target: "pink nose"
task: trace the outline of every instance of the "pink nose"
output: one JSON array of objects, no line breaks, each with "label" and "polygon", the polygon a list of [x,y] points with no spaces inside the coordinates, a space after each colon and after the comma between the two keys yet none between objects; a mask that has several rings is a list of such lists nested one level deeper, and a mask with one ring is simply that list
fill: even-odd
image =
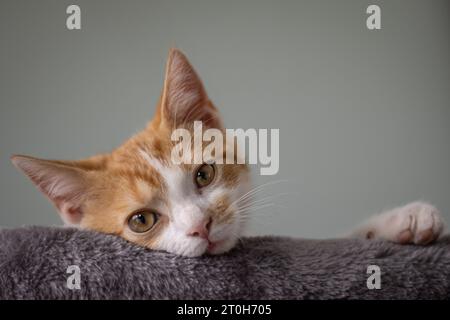
[{"label": "pink nose", "polygon": [[189,236],[195,237],[199,237],[204,239],[208,239],[210,228],[212,220],[213,219],[209,218],[207,219],[206,219],[196,226],[190,229],[187,234]]}]

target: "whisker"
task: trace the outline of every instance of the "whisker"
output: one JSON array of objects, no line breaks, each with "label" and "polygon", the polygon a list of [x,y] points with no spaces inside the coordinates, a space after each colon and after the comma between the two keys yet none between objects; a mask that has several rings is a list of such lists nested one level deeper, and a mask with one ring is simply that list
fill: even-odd
[{"label": "whisker", "polygon": [[258,204],[263,203],[269,200],[275,199],[278,197],[280,197],[286,195],[294,195],[299,193],[291,192],[284,192],[286,193],[281,193],[269,196],[259,199],[255,200],[250,203],[246,202],[241,203],[241,205],[236,207],[239,208],[252,205],[254,204],[254,205]]},{"label": "whisker", "polygon": [[277,180],[268,182],[258,186],[250,190],[243,195],[232,203],[229,205],[234,205],[239,202],[249,198],[250,197],[261,191],[264,187],[268,187],[268,186],[284,182],[288,182],[288,180],[286,179],[280,179],[282,180]]},{"label": "whisker", "polygon": [[241,210],[236,211],[236,213],[243,214],[244,212],[244,214],[248,212],[252,212],[265,208],[273,206],[278,206],[274,203],[267,203],[265,204],[248,208]]}]

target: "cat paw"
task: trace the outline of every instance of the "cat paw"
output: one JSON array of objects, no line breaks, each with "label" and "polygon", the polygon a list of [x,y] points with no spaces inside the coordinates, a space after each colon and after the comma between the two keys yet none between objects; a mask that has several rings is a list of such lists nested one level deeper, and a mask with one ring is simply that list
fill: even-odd
[{"label": "cat paw", "polygon": [[387,229],[386,235],[387,239],[400,244],[413,244],[425,245],[435,241],[442,234],[444,227],[444,222],[438,210],[433,206],[429,204],[420,202],[414,202],[391,212],[387,217],[385,228]]}]

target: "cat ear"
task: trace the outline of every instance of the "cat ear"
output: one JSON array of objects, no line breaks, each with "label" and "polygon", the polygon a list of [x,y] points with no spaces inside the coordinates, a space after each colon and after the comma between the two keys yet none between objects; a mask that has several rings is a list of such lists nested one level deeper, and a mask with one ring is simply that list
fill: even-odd
[{"label": "cat ear", "polygon": [[71,225],[77,225],[81,221],[82,215],[82,205],[88,194],[87,164],[86,159],[84,162],[68,161],[45,160],[21,155],[13,155],[11,160],[15,166],[25,173],[40,190],[51,200],[58,210],[64,222]]},{"label": "cat ear", "polygon": [[170,49],[166,70],[164,86],[161,101],[160,110],[162,119],[168,123],[173,129],[178,126],[196,121],[203,121],[204,126],[218,128],[222,127],[218,112],[209,99],[199,77],[184,54],[180,51],[176,49]]}]

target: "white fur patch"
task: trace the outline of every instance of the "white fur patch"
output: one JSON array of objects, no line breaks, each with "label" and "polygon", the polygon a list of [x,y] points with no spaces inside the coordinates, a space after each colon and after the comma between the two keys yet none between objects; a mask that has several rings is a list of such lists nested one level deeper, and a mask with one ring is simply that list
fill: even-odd
[{"label": "white fur patch", "polygon": [[[158,240],[158,249],[188,256],[197,256],[204,253],[208,245],[208,241],[197,237],[193,237],[188,235],[190,229],[202,223],[208,219],[208,208],[225,195],[229,197],[232,202],[237,200],[244,192],[247,189],[245,183],[230,190],[220,185],[212,185],[207,188],[201,193],[199,193],[193,179],[193,173],[184,171],[181,167],[175,166],[170,166],[153,157],[141,149],[141,155],[162,177],[167,187],[167,191],[166,200],[169,208],[169,212],[163,213],[169,216],[170,222],[165,230],[161,234]],[[228,250],[233,246],[241,232],[242,224],[242,220],[238,218],[231,223],[227,223],[219,225],[213,223],[210,233],[210,240],[223,242],[222,250]]]}]

